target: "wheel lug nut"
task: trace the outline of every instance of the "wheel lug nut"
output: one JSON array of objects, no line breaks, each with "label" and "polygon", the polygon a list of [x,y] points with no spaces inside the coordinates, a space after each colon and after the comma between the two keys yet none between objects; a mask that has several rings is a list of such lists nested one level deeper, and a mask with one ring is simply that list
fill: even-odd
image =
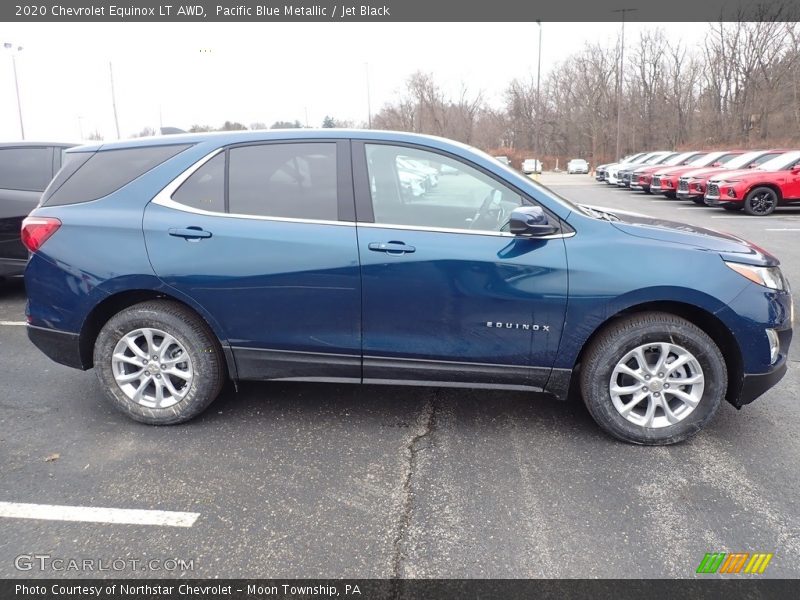
[{"label": "wheel lug nut", "polygon": [[658,377],[662,378],[664,377],[664,373],[658,373]]},{"label": "wheel lug nut", "polygon": [[145,371],[144,374],[145,376],[149,376],[150,374],[150,372],[149,371]]},{"label": "wheel lug nut", "polygon": [[664,385],[665,388],[669,388],[671,386],[667,383],[665,384]]},{"label": "wheel lug nut", "polygon": [[656,397],[660,397],[660,393],[659,392],[655,392],[654,395]]},{"label": "wheel lug nut", "polygon": [[650,378],[650,375],[646,375],[645,378],[646,380],[650,380],[651,376]]},{"label": "wheel lug nut", "polygon": [[161,374],[157,373],[156,376],[157,379],[160,379],[161,378]]},{"label": "wheel lug nut", "polygon": [[154,362],[155,360],[156,362],[158,358],[155,354],[153,357]]},{"label": "wheel lug nut", "polygon": [[649,388],[645,386],[642,389],[642,391],[646,392],[650,390],[647,389]]},{"label": "wheel lug nut", "polygon": [[165,368],[166,370],[166,365],[162,364],[161,366],[160,364],[160,369],[164,370]]}]

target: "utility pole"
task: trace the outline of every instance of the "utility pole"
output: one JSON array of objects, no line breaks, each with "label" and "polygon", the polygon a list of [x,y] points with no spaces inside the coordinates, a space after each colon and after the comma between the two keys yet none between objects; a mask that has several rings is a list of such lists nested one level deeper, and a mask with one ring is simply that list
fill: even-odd
[{"label": "utility pole", "polygon": [[24,126],[22,113],[17,71],[16,62],[16,55],[23,50],[23,46],[14,47],[14,44],[10,43],[4,43],[3,47],[11,51],[11,54],[14,78],[19,121],[21,137],[23,141],[25,138]]},{"label": "utility pole", "polygon": [[617,107],[617,121],[616,144],[616,159],[619,161],[621,149],[621,127],[622,105],[623,72],[624,68],[624,50],[625,44],[624,40],[625,30],[625,17],[627,12],[638,10],[634,8],[624,8],[611,11],[621,13],[622,21],[621,44],[619,69],[618,74]]},{"label": "utility pole", "polygon": [[370,130],[372,126],[371,123],[371,108],[370,89],[369,68],[369,62],[365,63],[366,83],[367,106],[368,114],[368,127]]},{"label": "utility pole", "polygon": [[536,21],[539,27],[538,52],[537,78],[536,97],[536,155],[541,165],[541,130],[542,122],[540,96],[541,59],[542,47],[542,29],[541,20]]},{"label": "utility pole", "polygon": [[120,139],[120,133],[116,103],[113,73],[113,67],[111,62],[109,62],[109,68],[111,88],[111,95],[113,112],[115,124],[117,139]]}]

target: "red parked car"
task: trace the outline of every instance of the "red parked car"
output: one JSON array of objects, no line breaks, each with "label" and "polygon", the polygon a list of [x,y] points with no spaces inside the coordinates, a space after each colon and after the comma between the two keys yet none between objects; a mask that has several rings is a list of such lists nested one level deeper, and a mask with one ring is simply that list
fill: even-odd
[{"label": "red parked car", "polygon": [[668,198],[673,199],[677,197],[678,181],[680,177],[688,171],[700,168],[713,166],[714,167],[721,166],[729,160],[743,153],[743,151],[714,151],[700,155],[684,166],[678,166],[667,169],[660,170],[653,174],[651,184],[651,191],[655,193],[661,193]]},{"label": "red parked car", "polygon": [[756,150],[747,152],[733,158],[720,167],[710,167],[693,170],[683,174],[679,179],[677,194],[678,199],[690,199],[697,204],[703,204],[708,180],[714,176],[724,177],[726,173],[732,170],[751,169],[756,167],[790,150]]},{"label": "red parked car", "polygon": [[690,152],[674,153],[668,156],[657,165],[645,165],[634,170],[631,175],[630,184],[630,189],[640,189],[646,193],[652,193],[650,188],[652,176],[654,173],[669,167],[685,165],[702,154],[702,152],[692,151]]},{"label": "red parked car", "polygon": [[739,210],[743,208],[749,214],[755,216],[769,215],[780,205],[800,203],[800,151],[791,151],[765,162],[757,168],[729,172],[722,177],[710,178],[704,200],[706,204],[712,206],[721,206],[728,210]]}]

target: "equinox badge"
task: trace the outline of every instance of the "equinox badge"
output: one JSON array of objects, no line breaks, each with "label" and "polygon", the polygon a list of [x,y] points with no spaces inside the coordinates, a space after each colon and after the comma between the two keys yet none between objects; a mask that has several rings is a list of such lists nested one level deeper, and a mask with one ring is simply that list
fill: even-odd
[{"label": "equinox badge", "polygon": [[488,320],[486,323],[486,327],[493,328],[517,329],[549,332],[549,325],[544,325],[524,323],[494,322]]}]

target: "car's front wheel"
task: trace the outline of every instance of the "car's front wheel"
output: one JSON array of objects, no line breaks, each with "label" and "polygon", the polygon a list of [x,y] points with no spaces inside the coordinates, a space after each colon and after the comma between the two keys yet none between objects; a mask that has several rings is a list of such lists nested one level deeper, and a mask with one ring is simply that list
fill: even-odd
[{"label": "car's front wheel", "polygon": [[600,333],[587,350],[581,371],[581,391],[587,408],[594,419],[607,433],[627,442],[649,445],[666,445],[684,440],[698,432],[715,414],[727,389],[727,369],[720,350],[709,336],[695,325],[675,315],[658,312],[648,312],[621,319]]},{"label": "car's front wheel", "polygon": [[131,306],[112,317],[99,332],[94,349],[94,367],[99,380],[113,405],[131,418],[144,423],[163,425],[184,422],[198,415],[217,397],[224,383],[225,369],[221,349],[215,336],[206,323],[185,306],[169,300],[153,300]]},{"label": "car's front wheel", "polygon": [[778,204],[778,198],[777,194],[773,189],[766,187],[757,187],[750,192],[745,199],[744,205],[744,209],[747,214],[754,216],[765,216],[774,212]]}]

